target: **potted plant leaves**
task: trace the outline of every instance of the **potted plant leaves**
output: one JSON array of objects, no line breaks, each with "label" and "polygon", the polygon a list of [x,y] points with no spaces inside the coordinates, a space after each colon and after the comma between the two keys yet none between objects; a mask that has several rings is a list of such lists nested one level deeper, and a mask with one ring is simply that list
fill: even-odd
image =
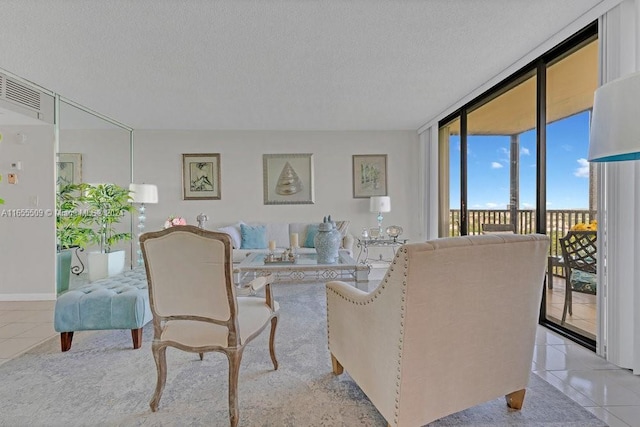
[{"label": "potted plant leaves", "polygon": [[81,209],[83,201],[83,186],[76,184],[67,184],[59,188],[56,197],[56,227],[57,249],[57,278],[56,282],[58,295],[68,289],[71,270],[71,266],[72,250],[78,248],[85,249],[90,240],[90,236],[91,230],[83,225],[85,220]]},{"label": "potted plant leaves", "polygon": [[130,232],[118,231],[117,226],[127,214],[136,210],[131,203],[131,197],[128,189],[114,184],[83,184],[83,203],[86,208],[86,213],[82,222],[90,227],[89,242],[99,246],[99,251],[88,252],[89,276],[90,281],[120,273],[124,270],[125,260],[125,251],[113,248],[117,243],[130,240],[132,236]]}]

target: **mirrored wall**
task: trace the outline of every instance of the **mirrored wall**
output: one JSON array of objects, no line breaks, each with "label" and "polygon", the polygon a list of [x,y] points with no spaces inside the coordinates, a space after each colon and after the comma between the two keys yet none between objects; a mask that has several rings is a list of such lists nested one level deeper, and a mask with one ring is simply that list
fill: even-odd
[{"label": "mirrored wall", "polygon": [[[61,97],[56,98],[57,157],[56,180],[58,192],[65,184],[73,183],[102,184],[116,184],[126,189],[132,179],[132,129],[98,113],[92,111]],[[87,245],[86,249],[73,249],[71,260],[71,287],[90,281],[88,259],[92,253],[100,251],[100,245],[93,241]],[[124,251],[125,268],[130,268],[132,264],[132,242],[124,240],[114,244],[110,251]],[[132,222],[135,215],[127,212],[122,215],[115,227],[116,233],[132,233]],[[100,215],[95,211],[84,211],[90,215]],[[82,224],[95,228],[96,224]],[[91,209],[85,205],[83,209]]]}]

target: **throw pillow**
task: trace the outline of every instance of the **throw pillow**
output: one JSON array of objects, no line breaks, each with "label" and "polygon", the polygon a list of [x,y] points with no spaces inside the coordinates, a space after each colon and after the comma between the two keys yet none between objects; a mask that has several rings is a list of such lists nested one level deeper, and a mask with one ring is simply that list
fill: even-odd
[{"label": "throw pillow", "polygon": [[266,226],[264,225],[252,226],[244,224],[240,224],[241,234],[241,249],[265,249],[269,246],[267,244],[266,231]]},{"label": "throw pillow", "polygon": [[232,239],[234,249],[239,249],[241,246],[241,233],[240,229],[242,222],[232,225],[219,228],[218,227],[218,231],[228,234]]},{"label": "throw pillow", "polygon": [[304,247],[309,248],[315,248],[314,238],[318,232],[319,226],[319,224],[309,224],[307,227],[306,231],[306,235],[304,243]]},{"label": "throw pillow", "polygon": [[347,234],[350,223],[350,221],[336,221],[336,229],[340,232],[342,237],[344,238]]}]

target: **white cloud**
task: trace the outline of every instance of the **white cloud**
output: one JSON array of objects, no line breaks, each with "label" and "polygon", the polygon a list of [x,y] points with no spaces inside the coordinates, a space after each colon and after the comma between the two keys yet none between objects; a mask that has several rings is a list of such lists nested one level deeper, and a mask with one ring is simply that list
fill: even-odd
[{"label": "white cloud", "polygon": [[499,205],[495,203],[489,202],[487,204],[486,202],[486,207],[491,209],[494,208],[498,207]]},{"label": "white cloud", "polygon": [[562,146],[561,144],[561,148],[565,149],[563,150],[570,152],[568,151],[573,151],[573,150],[572,146],[571,146],[567,144],[563,144]]},{"label": "white cloud", "polygon": [[503,167],[503,165],[501,163],[497,162],[492,162],[491,164],[491,168],[494,169],[504,168]]},{"label": "white cloud", "polygon": [[530,203],[524,202],[522,204],[523,208],[527,209],[531,209],[535,208],[535,205]]},{"label": "white cloud", "polygon": [[501,147],[498,151],[498,153],[507,155],[508,156],[509,156],[509,152],[510,153],[508,149],[504,147]]},{"label": "white cloud", "polygon": [[530,155],[530,150],[528,148],[522,147],[520,153],[522,155]]},{"label": "white cloud", "polygon": [[581,178],[588,178],[589,176],[589,164],[587,160],[583,158],[577,159],[577,161],[580,166],[574,171],[574,176]]}]

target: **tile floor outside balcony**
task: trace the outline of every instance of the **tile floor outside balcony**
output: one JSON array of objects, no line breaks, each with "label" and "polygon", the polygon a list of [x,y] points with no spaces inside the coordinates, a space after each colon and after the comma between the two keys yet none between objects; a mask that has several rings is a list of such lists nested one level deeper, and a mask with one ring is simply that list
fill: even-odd
[{"label": "tile floor outside balcony", "polygon": [[[597,297],[598,296],[574,291],[572,295],[572,315],[567,314],[566,320],[564,326],[574,331],[591,339],[595,340],[597,328],[596,317],[596,307]],[[554,276],[553,289],[546,289],[546,318],[554,323],[561,324],[563,310],[565,299],[565,279],[562,277]]]}]

